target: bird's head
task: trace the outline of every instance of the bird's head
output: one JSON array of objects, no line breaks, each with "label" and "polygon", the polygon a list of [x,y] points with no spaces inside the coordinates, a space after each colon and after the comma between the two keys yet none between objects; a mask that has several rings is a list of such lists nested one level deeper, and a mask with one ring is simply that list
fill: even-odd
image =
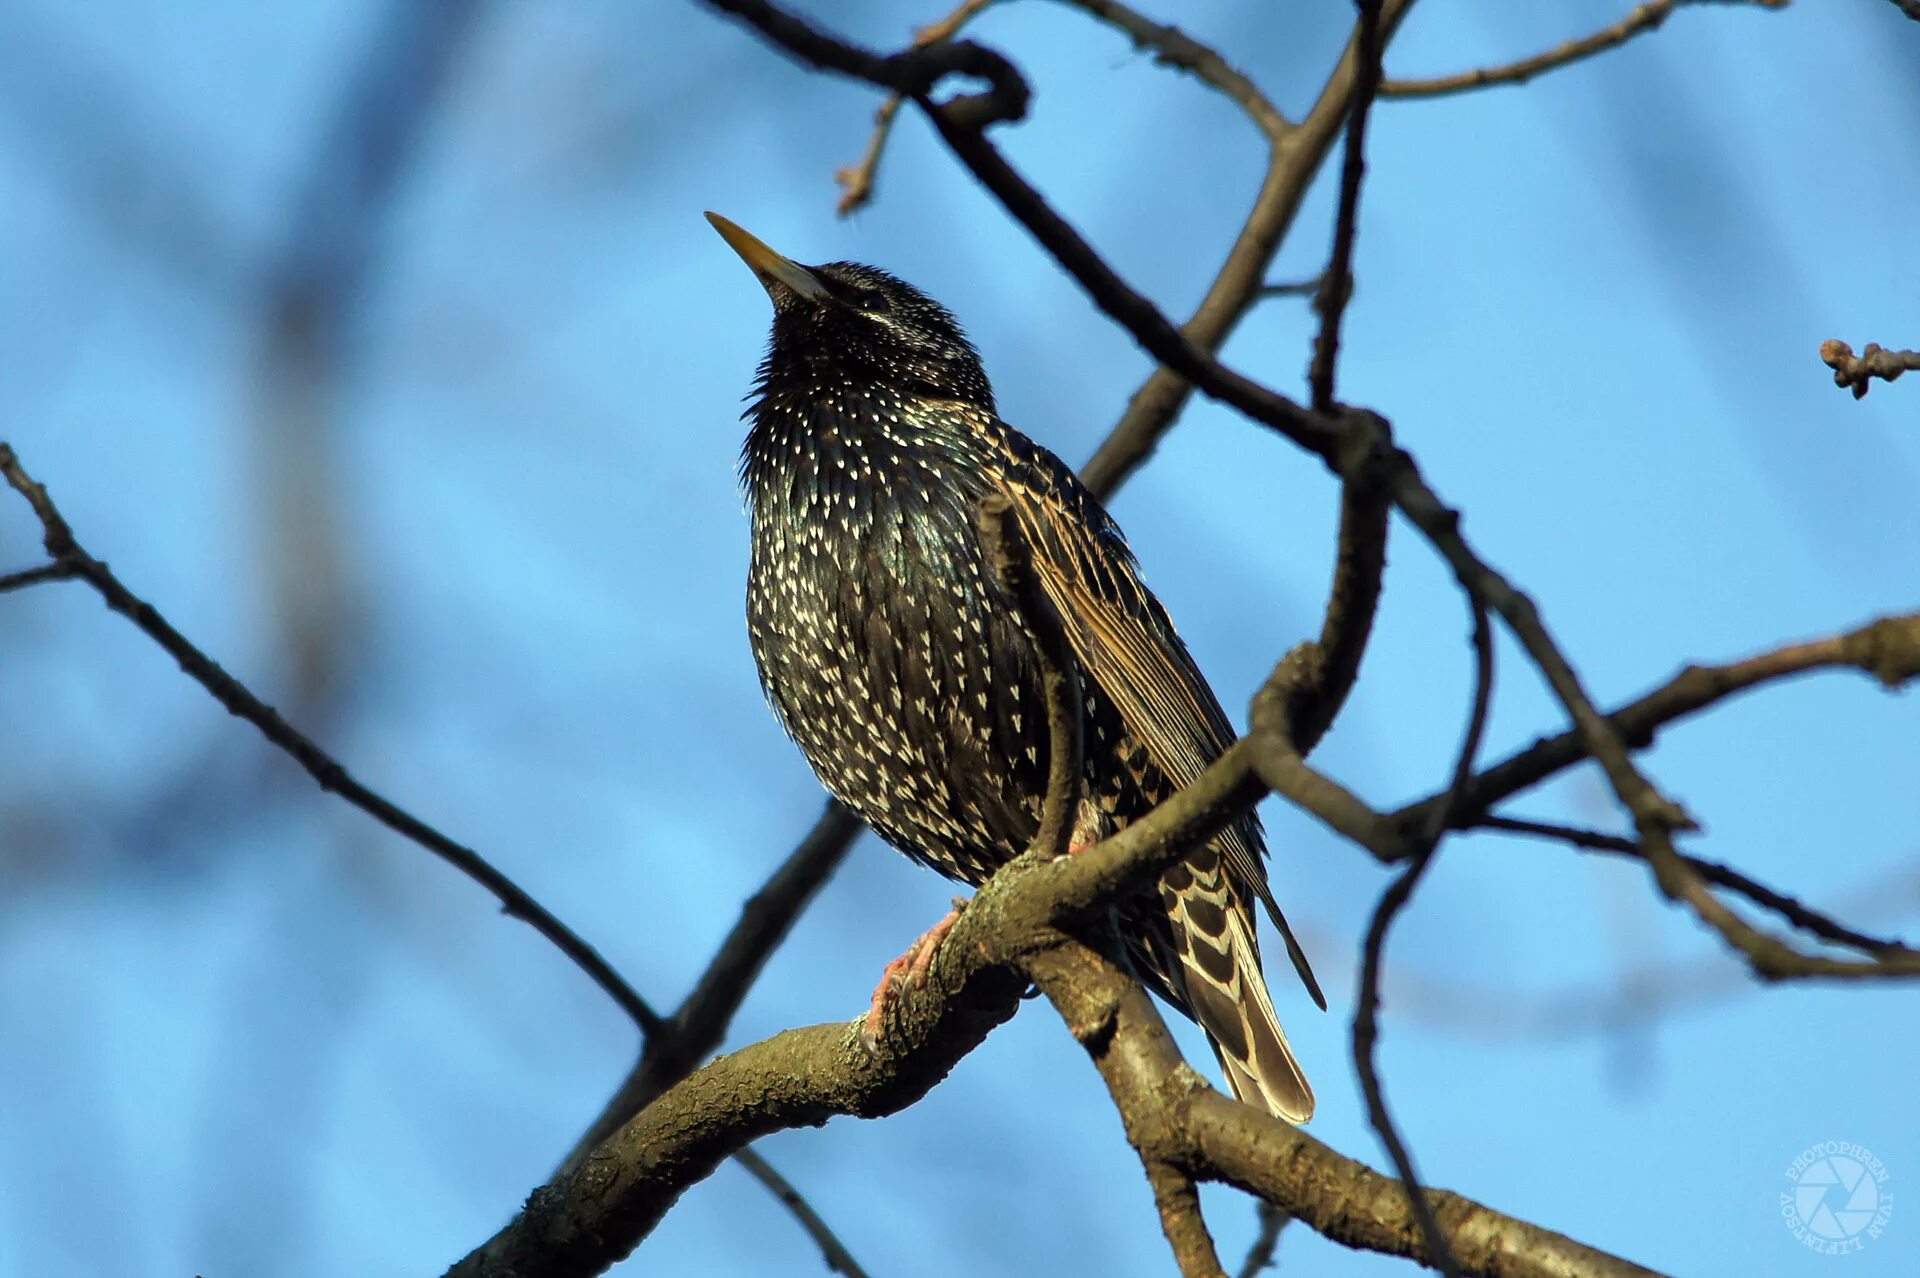
[{"label": "bird's head", "polygon": [[853,394],[960,401],[994,411],[992,391],[976,352],[951,313],[921,291],[880,268],[844,261],[806,267],[781,255],[732,222],[709,211],[707,219],[753,271],[771,299],[775,311],[770,349],[760,377],[762,389],[830,396]]}]

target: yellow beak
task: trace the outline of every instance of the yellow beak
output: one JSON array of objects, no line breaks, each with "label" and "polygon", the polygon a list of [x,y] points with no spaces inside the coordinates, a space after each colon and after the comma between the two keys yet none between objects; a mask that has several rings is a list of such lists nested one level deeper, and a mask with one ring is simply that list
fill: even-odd
[{"label": "yellow beak", "polygon": [[817,277],[800,265],[774,251],[763,242],[726,218],[709,211],[704,215],[731,248],[753,269],[763,286],[778,301],[773,285],[778,284],[807,301],[822,301],[829,297],[827,290]]}]

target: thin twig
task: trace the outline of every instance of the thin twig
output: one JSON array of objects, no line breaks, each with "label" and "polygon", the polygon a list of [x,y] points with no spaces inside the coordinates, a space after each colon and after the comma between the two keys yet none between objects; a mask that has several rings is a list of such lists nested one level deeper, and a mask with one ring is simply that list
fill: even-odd
[{"label": "thin twig", "polygon": [[[1920,953],[1902,943],[1861,933],[1722,863],[1686,855],[1686,863],[1708,883],[1739,893],[1758,905],[1774,911],[1791,924],[1833,943],[1847,946],[1871,955],[1915,955]],[[1489,815],[1476,820],[1470,828],[1549,839],[1590,850],[1607,852],[1644,860],[1643,850],[1635,840],[1552,822]]]},{"label": "thin twig", "polygon": [[[874,128],[860,161],[855,165],[835,170],[834,181],[843,189],[835,209],[839,216],[846,218],[872,200],[879,165],[890,137],[895,119],[904,99],[897,91],[883,101],[873,117]],[[910,48],[920,48],[953,37],[969,22],[997,0],[964,0],[961,4],[945,17],[914,32]]]},{"label": "thin twig", "polygon": [[[1892,690],[1920,677],[1920,612],[1885,617],[1829,637],[1782,646],[1739,661],[1715,666],[1690,666],[1661,687],[1608,713],[1607,719],[1637,750],[1653,745],[1659,730],[1742,692],[1783,679],[1826,670],[1859,670]],[[1454,826],[1479,820],[1500,802],[1589,757],[1580,733],[1570,730],[1539,741],[1476,774],[1451,822]],[[1443,793],[1391,812],[1388,819],[1403,830],[1422,830],[1446,797]]]},{"label": "thin twig", "polygon": [[377,821],[428,850],[487,889],[500,901],[503,912],[527,922],[584,972],[650,1036],[663,1028],[662,1017],[612,969],[601,955],[474,850],[456,842],[355,780],[344,766],[295,729],[170,625],[154,608],[131,593],[103,563],[89,554],[79,543],[44,488],[24,471],[12,447],[0,442],[0,475],[27,501],[42,524],[44,546],[51,560],[93,587],[110,608],[129,618],[232,714],[252,724],[267,740],[297,761],[323,789],[336,794]]},{"label": "thin twig", "polygon": [[1161,24],[1116,0],[1059,0],[1126,34],[1137,49],[1150,51],[1156,63],[1187,72],[1233,101],[1270,141],[1277,143],[1288,137],[1294,126],[1258,86],[1218,52],[1171,25]]},{"label": "thin twig", "polygon": [[1274,1265],[1281,1233],[1286,1225],[1293,1217],[1284,1210],[1262,1199],[1257,1205],[1259,1230],[1237,1274],[1237,1278],[1255,1278]]},{"label": "thin twig", "polygon": [[1331,413],[1335,402],[1335,383],[1342,317],[1353,292],[1352,260],[1361,190],[1365,172],[1364,144],[1367,121],[1381,78],[1382,37],[1380,16],[1381,0],[1356,0],[1359,12],[1353,42],[1357,54],[1352,106],[1349,112],[1335,232],[1330,260],[1313,304],[1321,320],[1308,372],[1312,406],[1317,413]]},{"label": "thin twig", "polygon": [[1892,383],[1905,372],[1920,370],[1920,351],[1906,350],[1889,350],[1876,343],[1869,342],[1860,356],[1855,356],[1849,344],[1837,339],[1829,339],[1819,348],[1822,361],[1834,370],[1835,385],[1851,388],[1854,398],[1861,399],[1867,394],[1872,379],[1877,378]]},{"label": "thin twig", "polygon": [[734,1017],[768,959],[785,938],[800,915],[843,860],[863,825],[852,811],[833,801],[778,869],[744,905],[741,914],[690,993],[671,1016],[662,1032],[648,1036],[638,1061],[560,1165],[563,1173],[581,1166],[592,1151],[655,1098],[707,1059],[720,1045]]},{"label": "thin twig", "polygon": [[[1920,960],[1897,955],[1861,963],[1806,954],[1757,929],[1719,900],[1682,858],[1674,844],[1675,832],[1695,827],[1687,812],[1653,786],[1633,760],[1625,736],[1596,707],[1564,653],[1547,630],[1533,602],[1473,551],[1459,532],[1459,514],[1441,504],[1408,457],[1392,474],[1396,503],[1445,558],[1464,590],[1493,607],[1520,643],[1570,717],[1581,746],[1598,763],[1618,801],[1631,817],[1657,887],[1669,900],[1686,907],[1724,939],[1761,979],[1889,977],[1905,979],[1920,975]],[[1920,657],[1906,653],[1906,678],[1920,672]],[[1460,810],[1457,793],[1447,802],[1455,814]]]},{"label": "thin twig", "polygon": [[[1271,135],[1267,170],[1241,231],[1199,305],[1179,332],[1200,351],[1217,352],[1262,294],[1266,272],[1300,210],[1305,194],[1327,159],[1353,104],[1359,60],[1356,38],[1352,39],[1308,113],[1287,133]],[[1150,456],[1190,399],[1196,384],[1178,368],[1161,363],[1131,395],[1124,412],[1082,470],[1082,477],[1098,495],[1109,496]],[[1381,41],[1383,48],[1411,8],[1412,0],[1387,0],[1382,12]]]},{"label": "thin twig", "polygon": [[1310,297],[1316,295],[1321,289],[1327,277],[1324,271],[1314,276],[1303,280],[1270,283],[1261,285],[1256,295],[1261,298],[1296,297]]},{"label": "thin twig", "polygon": [[750,1173],[783,1204],[820,1248],[828,1271],[852,1278],[867,1278],[866,1273],[831,1229],[792,1184],[751,1147],[736,1151],[732,1159]]},{"label": "thin twig", "polygon": [[50,582],[72,580],[78,575],[69,563],[55,562],[0,576],[0,594]]},{"label": "thin twig", "polygon": [[[1641,34],[1657,29],[1676,8],[1709,2],[1705,0],[1649,0],[1636,6],[1625,18],[1589,36],[1568,41],[1546,52],[1509,64],[1452,75],[1421,79],[1388,79],[1378,87],[1382,98],[1427,98],[1494,86],[1523,84],[1544,73],[1567,66],[1620,46]],[[1789,0],[1713,0],[1720,3],[1745,3],[1767,8],[1784,8]]]},{"label": "thin twig", "polygon": [[1445,813],[1457,804],[1471,775],[1489,717],[1494,676],[1494,647],[1485,603],[1476,596],[1471,597],[1476,676],[1473,700],[1463,741],[1452,775],[1448,804],[1432,821],[1410,865],[1384,893],[1372,917],[1364,944],[1359,996],[1353,1030],[1353,1053],[1370,1119],[1396,1167],[1427,1242],[1429,1253],[1436,1267],[1449,1276],[1457,1275],[1458,1267],[1413,1165],[1411,1154],[1392,1119],[1377,1068],[1379,986],[1387,931],[1433,860],[1446,829]]}]

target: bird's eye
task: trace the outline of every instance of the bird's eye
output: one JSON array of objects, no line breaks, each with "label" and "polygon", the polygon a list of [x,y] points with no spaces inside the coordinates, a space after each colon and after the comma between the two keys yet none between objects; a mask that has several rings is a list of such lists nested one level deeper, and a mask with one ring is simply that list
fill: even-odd
[{"label": "bird's eye", "polygon": [[870,314],[886,314],[892,310],[892,299],[885,293],[878,290],[864,290],[855,297],[855,305],[861,310]]}]

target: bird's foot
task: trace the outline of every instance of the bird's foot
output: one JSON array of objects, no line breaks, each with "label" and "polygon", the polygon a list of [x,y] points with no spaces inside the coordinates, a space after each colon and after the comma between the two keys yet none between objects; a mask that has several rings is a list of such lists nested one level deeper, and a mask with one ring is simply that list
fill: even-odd
[{"label": "bird's foot", "polygon": [[912,944],[906,952],[888,963],[873,994],[869,1011],[864,1021],[863,1035],[870,1046],[878,1043],[883,1036],[886,1011],[891,1001],[900,990],[923,985],[938,948],[958,920],[966,904],[965,898],[955,898],[950,912]]}]

